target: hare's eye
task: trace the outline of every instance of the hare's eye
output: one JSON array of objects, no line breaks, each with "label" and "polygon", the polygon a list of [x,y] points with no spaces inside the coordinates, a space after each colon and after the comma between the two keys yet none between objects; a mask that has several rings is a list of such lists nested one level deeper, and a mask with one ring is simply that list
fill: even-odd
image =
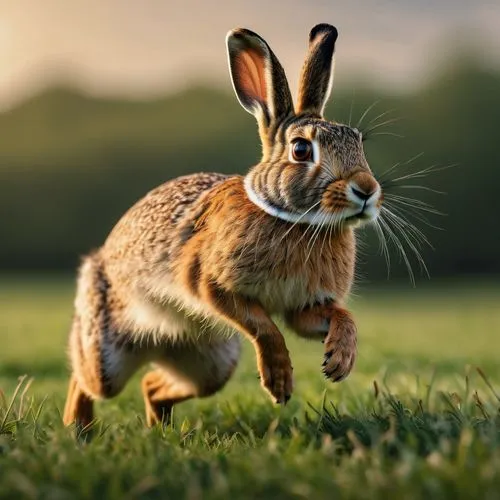
[{"label": "hare's eye", "polygon": [[303,162],[304,161],[312,161],[313,150],[312,145],[310,142],[304,139],[296,139],[292,144],[292,155],[294,160]]}]

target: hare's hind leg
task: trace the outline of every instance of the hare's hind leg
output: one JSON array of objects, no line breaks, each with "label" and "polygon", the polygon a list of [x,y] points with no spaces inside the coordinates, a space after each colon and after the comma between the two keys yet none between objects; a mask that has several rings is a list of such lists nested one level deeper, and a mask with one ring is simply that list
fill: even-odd
[{"label": "hare's hind leg", "polygon": [[147,353],[114,328],[110,303],[110,288],[97,255],[86,258],[81,268],[78,281],[74,318],[69,338],[69,354],[72,370],[63,419],[65,425],[76,423],[78,429],[86,428],[93,420],[93,401],[102,398],[110,398],[118,394],[123,388],[128,380],[144,361],[144,357]]},{"label": "hare's hind leg", "polygon": [[110,339],[109,331],[95,330],[88,332],[79,328],[79,323],[76,318],[70,337],[70,356],[72,367],[72,374],[70,379],[63,419],[65,425],[76,423],[78,429],[82,429],[88,426],[93,420],[93,401],[99,399],[109,399],[120,393],[129,379],[146,360],[148,354],[146,350],[139,349],[133,344],[125,342],[119,334],[113,334]]},{"label": "hare's hind leg", "polygon": [[146,421],[148,427],[161,423],[166,424],[168,423],[173,405],[175,404],[194,397],[194,392],[190,386],[185,384],[178,384],[175,379],[170,378],[164,369],[156,369],[145,374],[142,380],[142,389],[145,407]]},{"label": "hare's hind leg", "polygon": [[72,374],[69,384],[67,397],[64,410],[63,419],[63,423],[66,425],[71,425],[74,421],[79,429],[84,429],[92,423],[93,419],[93,400],[81,388],[74,374]]},{"label": "hare's hind leg", "polygon": [[197,345],[168,346],[162,353],[162,357],[157,362],[158,368],[147,373],[142,380],[142,388],[145,404],[147,425],[150,427],[159,423],[167,424],[171,411],[175,404],[194,397],[207,397],[220,390],[226,383],[233,373],[238,361],[240,353],[240,341],[238,335],[232,337],[207,344]]}]

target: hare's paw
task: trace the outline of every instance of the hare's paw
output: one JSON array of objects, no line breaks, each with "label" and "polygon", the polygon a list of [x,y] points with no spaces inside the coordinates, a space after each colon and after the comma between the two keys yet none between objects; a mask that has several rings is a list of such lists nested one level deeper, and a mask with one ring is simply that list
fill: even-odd
[{"label": "hare's paw", "polygon": [[343,310],[337,310],[336,314],[332,318],[329,331],[324,341],[325,347],[325,357],[323,363],[323,372],[327,378],[335,382],[341,381],[347,377],[352,369],[356,358],[357,350],[357,330],[354,322],[347,311]]},{"label": "hare's paw", "polygon": [[264,349],[260,350],[258,364],[261,381],[261,385],[271,396],[275,403],[286,404],[290,398],[293,390],[293,370],[288,351],[283,343],[283,349]]}]

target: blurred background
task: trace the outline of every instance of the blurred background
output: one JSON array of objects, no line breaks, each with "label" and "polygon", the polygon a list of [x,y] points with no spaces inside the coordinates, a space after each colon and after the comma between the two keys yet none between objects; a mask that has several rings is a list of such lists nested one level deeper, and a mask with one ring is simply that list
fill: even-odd
[{"label": "blurred background", "polygon": [[[330,22],[339,28],[334,90],[326,115],[331,119],[355,124],[365,113],[361,129],[383,123],[365,143],[368,160],[377,175],[399,162],[396,177],[432,166],[459,165],[416,180],[416,184],[446,192],[440,195],[422,188],[408,194],[436,207],[444,216],[427,215],[432,228],[417,218],[415,222],[434,246],[421,248],[432,278],[467,276],[494,278],[500,271],[500,233],[496,211],[496,194],[500,181],[500,3],[486,0],[384,1],[265,1],[173,2],[166,0],[70,0],[2,0],[0,13],[0,273],[74,272],[80,255],[101,244],[120,215],[149,189],[173,177],[196,171],[244,172],[259,160],[260,147],[253,117],[242,110],[234,96],[228,74],[224,40],[228,29],[243,25],[263,35],[281,60],[295,93],[299,70],[306,52],[308,31],[317,22]],[[362,274],[371,283],[387,279],[387,271],[373,233],[362,231],[367,243],[361,256]],[[391,279],[408,281],[408,273],[394,251]]]}]

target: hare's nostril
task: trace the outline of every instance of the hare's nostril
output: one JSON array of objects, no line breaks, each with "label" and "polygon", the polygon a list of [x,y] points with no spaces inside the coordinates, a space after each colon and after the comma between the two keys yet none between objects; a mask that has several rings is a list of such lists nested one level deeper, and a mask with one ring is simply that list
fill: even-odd
[{"label": "hare's nostril", "polygon": [[368,194],[362,191],[351,186],[351,189],[354,195],[363,201],[365,201],[369,199],[373,194],[375,192],[368,193]]}]

